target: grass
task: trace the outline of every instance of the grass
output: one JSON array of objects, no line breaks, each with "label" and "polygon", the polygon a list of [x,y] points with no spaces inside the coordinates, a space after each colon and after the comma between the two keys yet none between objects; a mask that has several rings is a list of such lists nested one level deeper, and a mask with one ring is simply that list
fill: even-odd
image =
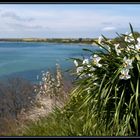
[{"label": "grass", "polygon": [[[103,124],[102,121],[97,118],[97,114],[94,114],[94,112],[90,110],[91,108],[90,104],[88,108],[86,105],[84,109],[83,106],[80,110],[81,105],[80,98],[82,101],[82,97],[80,97],[77,92],[77,97],[75,99],[72,95],[71,98],[63,108],[57,108],[59,107],[54,108],[53,112],[51,113],[46,117],[40,119],[39,121],[35,122],[30,122],[24,130],[23,134],[21,135],[26,136],[125,136],[120,132],[115,130],[115,127],[113,130],[113,127],[109,128],[106,127],[106,124]],[[80,91],[80,89],[78,87],[77,90],[74,90],[74,96],[76,92]],[[74,100],[77,98],[78,98],[78,102]]]},{"label": "grass", "polygon": [[[76,122],[76,124],[73,122],[77,121],[76,117],[75,120],[73,117],[73,119],[65,117],[57,110],[54,111],[56,112],[49,115],[50,116],[41,119],[37,122],[36,123],[32,123],[28,128],[23,135],[24,136],[75,136],[78,130],[79,131],[83,131],[81,130],[81,126],[79,123],[78,127]],[[75,130],[76,128],[76,132]]]},{"label": "grass", "polygon": [[[106,126],[101,123],[98,122],[96,117],[93,114],[92,118],[89,118],[88,115],[85,115],[85,112],[79,112],[73,109],[75,111],[70,111],[70,114],[67,113],[69,112],[63,112],[63,110],[61,109],[55,109],[54,112],[49,114],[49,116],[42,118],[38,121],[29,123],[27,128],[25,128],[23,133],[22,136],[125,136],[120,133],[121,132],[116,133],[113,128],[107,129],[106,130]],[[84,117],[83,115],[84,113]],[[71,114],[73,115],[70,115]]]}]

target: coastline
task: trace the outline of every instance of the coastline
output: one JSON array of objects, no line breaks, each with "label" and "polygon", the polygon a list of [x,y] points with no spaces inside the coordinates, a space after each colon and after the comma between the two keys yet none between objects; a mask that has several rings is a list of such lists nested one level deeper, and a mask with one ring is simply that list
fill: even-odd
[{"label": "coastline", "polygon": [[93,41],[98,39],[85,38],[81,39],[83,38],[68,39],[60,38],[59,39],[53,38],[49,39],[43,38],[0,38],[0,43],[3,42],[40,42],[53,43],[57,43],[72,44],[77,44],[82,45],[86,44],[84,45],[90,44],[94,44]]}]

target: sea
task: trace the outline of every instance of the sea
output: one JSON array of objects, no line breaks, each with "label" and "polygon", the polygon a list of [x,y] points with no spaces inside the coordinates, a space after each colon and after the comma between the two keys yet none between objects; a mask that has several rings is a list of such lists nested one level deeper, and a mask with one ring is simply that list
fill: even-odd
[{"label": "sea", "polygon": [[25,79],[33,83],[39,82],[38,81],[37,77],[41,77],[41,76],[42,71],[48,71],[48,70],[54,73],[56,68],[56,64],[59,64],[63,72],[65,77],[69,78],[72,75],[67,71],[71,70],[75,67],[72,59],[70,58],[87,58],[91,57],[89,52],[82,50],[85,49],[89,49],[93,51],[99,50],[100,49],[96,46],[91,45],[87,44],[75,44],[57,43],[37,42],[0,42],[0,80],[3,80],[7,78],[18,77],[24,78]]}]

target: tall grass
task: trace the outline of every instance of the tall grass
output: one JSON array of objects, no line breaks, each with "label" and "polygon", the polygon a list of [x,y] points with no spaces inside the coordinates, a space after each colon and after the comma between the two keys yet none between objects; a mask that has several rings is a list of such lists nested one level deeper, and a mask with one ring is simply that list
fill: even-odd
[{"label": "tall grass", "polygon": [[56,64],[56,72],[57,73],[53,74],[49,71],[44,72],[44,71],[42,72],[41,79],[38,84],[34,86],[34,90],[36,94],[38,97],[44,95],[53,100],[54,101],[53,103],[57,105],[57,103],[61,104],[62,103],[63,105],[66,100],[68,95],[68,90],[70,87],[69,88],[67,84],[64,80],[63,74],[62,73],[61,68],[59,64]]}]

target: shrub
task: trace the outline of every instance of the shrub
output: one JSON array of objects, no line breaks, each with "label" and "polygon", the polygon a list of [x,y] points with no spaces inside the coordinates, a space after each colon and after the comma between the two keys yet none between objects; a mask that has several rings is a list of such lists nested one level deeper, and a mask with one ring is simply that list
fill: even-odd
[{"label": "shrub", "polygon": [[29,108],[32,104],[34,102],[35,96],[33,89],[33,85],[29,82],[21,78],[11,78],[0,82],[0,125],[0,135],[3,134],[8,135],[8,133],[13,132],[17,126],[17,121],[15,120],[19,117],[18,116],[23,109],[25,110]]},{"label": "shrub", "polygon": [[33,102],[35,95],[34,97],[33,89],[33,85],[32,85],[27,81],[21,78],[11,78],[5,81],[0,82],[0,101],[1,105],[0,106],[0,117],[5,117],[10,115],[16,118],[17,114],[20,113],[21,109],[26,108],[26,107],[31,105],[31,99]]},{"label": "shrub", "polygon": [[[88,122],[90,121],[94,113],[96,117],[98,126],[101,124],[106,127],[106,131],[112,129],[113,131],[113,135],[140,135],[140,104],[139,106],[140,98],[139,86],[140,74],[140,38],[135,35],[132,27],[130,23],[131,32],[128,34],[124,34],[118,35],[122,38],[122,42],[117,42],[113,43],[113,41],[108,39],[104,36],[99,37],[98,41],[93,41],[102,49],[97,52],[93,52],[90,50],[86,50],[91,53],[91,58],[77,59],[75,57],[74,63],[76,67],[76,72],[78,80],[77,79],[78,87],[73,91],[72,96],[73,103],[79,104],[79,110],[85,110],[85,116],[89,118]],[[89,122],[90,126],[93,126]],[[123,44],[123,46],[120,45]]]}]

